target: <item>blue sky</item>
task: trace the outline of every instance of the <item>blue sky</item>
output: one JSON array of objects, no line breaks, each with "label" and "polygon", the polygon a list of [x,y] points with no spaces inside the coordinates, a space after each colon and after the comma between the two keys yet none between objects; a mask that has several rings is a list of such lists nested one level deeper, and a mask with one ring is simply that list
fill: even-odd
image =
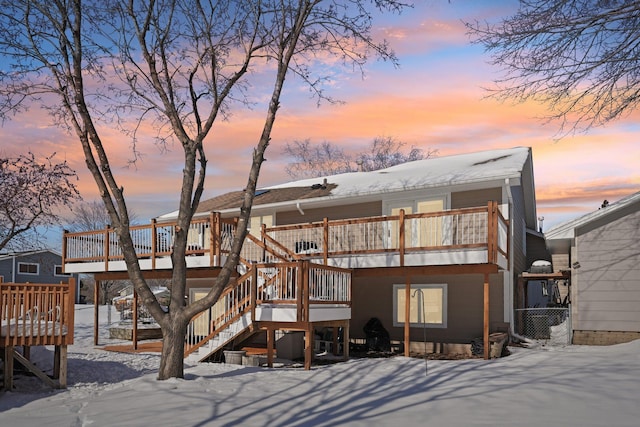
[{"label": "blue sky", "polygon": [[[260,180],[262,187],[289,181],[283,167],[288,161],[281,152],[286,143],[309,138],[314,142],[330,141],[350,150],[362,148],[378,136],[391,136],[412,146],[438,150],[440,155],[519,146],[532,146],[537,191],[538,215],[545,217],[545,229],[559,222],[597,209],[604,198],[613,201],[640,190],[640,150],[638,126],[640,113],[635,113],[608,126],[555,141],[558,124],[545,124],[540,118],[545,112],[543,105],[502,103],[487,98],[484,90],[499,74],[490,64],[481,47],[470,44],[462,20],[495,20],[514,12],[517,1],[425,1],[399,16],[385,17],[377,22],[375,32],[387,38],[397,53],[401,65],[397,69],[388,63],[373,61],[367,67],[365,77],[327,68],[334,77],[329,94],[345,102],[339,105],[324,103],[318,108],[301,81],[289,78]],[[176,209],[182,169],[181,148],[169,146],[167,151],[160,150],[151,140],[141,142],[145,155],[134,167],[127,166],[132,156],[127,139],[112,129],[102,129],[111,149],[111,163],[132,208],[140,218],[150,218]],[[205,198],[244,187],[251,160],[250,154],[261,130],[264,114],[262,108],[235,111],[227,122],[220,122],[206,144],[209,166]],[[57,152],[59,158],[66,158],[80,175],[79,185],[84,197],[90,200],[97,197],[96,186],[86,169],[78,141],[50,125],[44,112],[33,109],[28,114],[19,116],[0,127],[3,155],[13,155],[28,149],[44,155]]]}]

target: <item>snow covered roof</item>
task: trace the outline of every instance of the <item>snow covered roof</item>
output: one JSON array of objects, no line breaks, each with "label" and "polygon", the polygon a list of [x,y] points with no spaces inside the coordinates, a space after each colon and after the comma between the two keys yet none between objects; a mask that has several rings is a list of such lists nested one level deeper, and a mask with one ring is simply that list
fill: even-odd
[{"label": "snow covered roof", "polygon": [[597,210],[571,220],[564,222],[553,227],[545,233],[546,240],[574,239],[575,235],[575,230],[580,227],[618,211],[637,202],[640,202],[640,191],[631,195],[625,197],[605,207],[602,207]]},{"label": "snow covered roof", "polygon": [[325,178],[329,184],[335,184],[336,188],[331,191],[331,197],[350,197],[354,196],[420,189],[520,177],[522,171],[529,155],[530,149],[522,147],[508,149],[494,150],[431,158],[409,162],[384,169],[368,172],[354,172],[290,182],[265,188],[265,190],[295,187],[309,187],[322,183]]},{"label": "snow covered roof", "polygon": [[[344,200],[362,199],[376,197],[381,199],[383,194],[406,191],[438,188],[503,180],[525,178],[528,182],[524,184],[526,197],[530,200],[531,205],[535,206],[535,199],[531,158],[531,149],[527,147],[491,150],[455,155],[436,157],[410,162],[379,170],[367,172],[356,172],[299,180],[262,188],[256,192],[253,208],[262,207],[290,206],[302,201],[320,203],[337,204]],[[202,214],[210,211],[229,212],[237,210],[241,205],[243,197],[243,191],[235,191],[202,201],[197,212]],[[177,216],[177,211],[160,216],[158,219],[167,219]],[[535,223],[535,207],[532,216]]]}]

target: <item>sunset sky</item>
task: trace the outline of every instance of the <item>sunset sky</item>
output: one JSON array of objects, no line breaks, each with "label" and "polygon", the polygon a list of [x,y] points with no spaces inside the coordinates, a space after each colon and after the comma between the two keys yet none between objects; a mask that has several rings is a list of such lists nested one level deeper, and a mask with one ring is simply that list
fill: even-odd
[{"label": "sunset sky", "polygon": [[[378,21],[375,33],[388,38],[401,63],[399,70],[385,62],[371,62],[364,77],[336,69],[329,94],[345,102],[341,105],[324,103],[319,106],[299,80],[289,78],[260,180],[260,187],[290,180],[283,170],[288,160],[282,153],[285,143],[310,138],[312,142],[330,141],[350,150],[359,150],[378,136],[389,136],[422,149],[437,149],[440,156],[497,148],[524,146],[533,147],[538,216],[545,216],[544,228],[598,208],[605,198],[611,202],[640,190],[640,147],[638,143],[640,111],[607,126],[555,141],[559,124],[546,124],[540,118],[545,112],[544,106],[532,104],[502,104],[487,98],[484,89],[499,75],[480,46],[470,45],[462,20],[493,20],[513,13],[518,1],[417,0],[413,10]],[[103,130],[103,138],[110,140],[111,165],[124,188],[130,205],[140,218],[147,219],[176,209],[182,169],[182,154],[179,146],[161,150],[151,141],[143,142],[144,157],[133,168],[126,165],[133,156],[126,137],[113,130]],[[251,151],[259,136],[264,118],[264,109],[236,110],[227,122],[220,122],[205,145],[209,163],[205,198],[244,187],[251,160]],[[57,159],[67,159],[80,176],[79,186],[85,200],[97,199],[96,186],[86,169],[78,140],[49,125],[46,114],[34,107],[30,112],[4,123],[0,131],[2,155],[16,155],[29,149],[42,155],[57,152]]]}]

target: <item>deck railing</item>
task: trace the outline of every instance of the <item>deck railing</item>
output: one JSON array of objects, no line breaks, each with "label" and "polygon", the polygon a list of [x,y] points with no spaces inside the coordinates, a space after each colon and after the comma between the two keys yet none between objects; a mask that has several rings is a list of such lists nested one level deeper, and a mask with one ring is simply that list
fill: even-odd
[{"label": "deck railing", "polygon": [[487,248],[489,262],[496,263],[498,253],[507,256],[508,250],[508,223],[499,211],[496,202],[490,202],[487,207],[469,208],[430,213],[405,214],[402,210],[399,215],[342,220],[327,221],[298,225],[278,226],[265,229],[267,236],[295,258],[304,258],[310,256],[323,257],[325,260],[334,256],[391,252],[399,252],[402,260],[404,254],[420,251]]},{"label": "deck railing", "polygon": [[[263,228],[260,238],[250,235],[243,246],[241,257],[248,262],[269,262],[280,259],[322,258],[325,264],[330,257],[346,255],[395,252],[400,254],[401,265],[405,254],[421,251],[439,251],[461,249],[486,249],[488,263],[496,263],[499,253],[507,257],[509,241],[508,223],[499,210],[496,202],[489,202],[487,206],[428,213],[394,215],[343,220],[327,220],[311,223]],[[236,228],[236,221],[220,218],[219,214],[213,213],[208,218],[193,219],[188,234],[187,255],[209,255],[211,266],[221,265],[223,254],[229,253]],[[103,262],[107,272],[109,262],[123,259],[121,248],[113,230],[108,228],[104,230],[75,233],[65,233],[63,239],[63,263]],[[149,225],[131,226],[131,234],[138,257],[151,259],[153,269],[157,258],[170,256],[176,223],[158,223],[154,221]]]},{"label": "deck railing", "polygon": [[16,283],[0,283],[0,347],[52,345],[66,345],[73,344],[75,284],[74,279],[70,279],[69,283],[51,284]]},{"label": "deck railing", "polygon": [[189,355],[245,314],[251,313],[251,322],[255,321],[255,308],[262,304],[288,305],[295,306],[297,310],[296,321],[307,321],[310,307],[314,304],[330,304],[351,305],[351,270],[315,264],[306,261],[263,263],[249,265],[249,272],[240,277],[222,293],[217,302],[209,309],[195,316],[188,326],[185,341],[185,356]]}]

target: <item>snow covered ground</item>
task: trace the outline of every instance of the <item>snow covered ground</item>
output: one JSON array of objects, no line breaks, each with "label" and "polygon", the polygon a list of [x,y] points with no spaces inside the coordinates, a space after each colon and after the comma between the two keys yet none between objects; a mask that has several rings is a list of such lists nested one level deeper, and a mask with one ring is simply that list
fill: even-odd
[{"label": "snow covered ground", "polygon": [[[0,426],[239,426],[403,426],[418,425],[443,426],[640,426],[640,341],[608,347],[575,346],[552,349],[512,349],[513,355],[497,360],[428,361],[427,371],[423,360],[400,357],[385,359],[354,359],[347,362],[315,367],[309,372],[296,367],[271,369],[221,364],[202,364],[186,367],[186,380],[157,381],[155,377],[160,355],[148,353],[134,355],[108,352],[92,347],[93,306],[81,305],[77,307],[75,344],[69,348],[69,389],[55,391],[45,388],[35,377],[17,376],[15,390],[0,394]],[[45,368],[54,360],[49,349],[32,350],[32,359]]]}]

